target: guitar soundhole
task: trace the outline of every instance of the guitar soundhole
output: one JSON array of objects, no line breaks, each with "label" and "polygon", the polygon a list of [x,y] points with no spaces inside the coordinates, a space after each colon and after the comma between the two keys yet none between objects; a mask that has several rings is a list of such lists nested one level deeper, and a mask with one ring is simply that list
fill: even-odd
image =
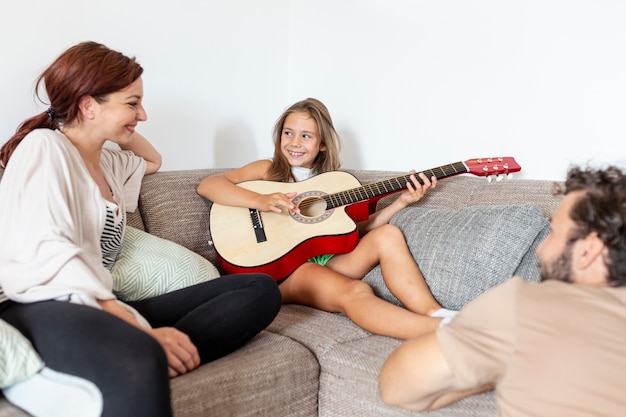
[{"label": "guitar soundhole", "polygon": [[326,193],[319,191],[309,191],[298,195],[292,200],[298,207],[301,213],[292,215],[293,219],[301,223],[306,223],[308,224],[321,222],[327,218],[333,213],[333,209],[329,210],[328,211],[326,201],[322,198]]}]

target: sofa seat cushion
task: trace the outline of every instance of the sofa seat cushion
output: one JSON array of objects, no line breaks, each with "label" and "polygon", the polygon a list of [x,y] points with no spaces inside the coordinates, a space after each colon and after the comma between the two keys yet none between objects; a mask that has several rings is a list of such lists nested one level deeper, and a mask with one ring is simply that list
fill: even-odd
[{"label": "sofa seat cushion", "polygon": [[[475,206],[459,208],[426,208],[413,205],[398,213],[391,221],[404,232],[409,247],[425,278],[434,296],[443,307],[457,310],[488,289],[511,278],[529,250],[540,242],[537,238],[548,226],[548,222],[536,204],[520,204],[516,205]],[[378,267],[365,277],[377,294],[397,305],[401,303],[387,290]],[[524,272],[529,280],[539,280],[538,266],[527,265]],[[529,256],[529,263],[534,259]]]},{"label": "sofa seat cushion", "polygon": [[264,331],[239,349],[227,356],[204,365],[191,373],[172,379],[171,385],[174,414],[178,416],[192,417],[219,416],[285,416],[304,417],[317,416],[317,396],[319,385],[319,363],[309,349],[288,337]]},{"label": "sofa seat cushion", "polygon": [[286,336],[308,347],[318,358],[337,344],[369,337],[370,333],[357,326],[347,317],[338,313],[331,313],[306,306],[293,304],[283,306],[274,321],[265,330]]},{"label": "sofa seat cushion", "polygon": [[380,396],[378,386],[378,376],[384,362],[395,348],[401,344],[400,340],[382,336],[373,335],[368,338],[337,344],[320,358],[320,368],[319,415],[330,416],[394,416],[463,417],[469,416],[482,417],[492,417],[496,415],[495,397],[493,391],[469,397],[438,410],[427,412],[413,412],[384,404]]},{"label": "sofa seat cushion", "polygon": [[160,295],[219,277],[219,271],[207,260],[201,256],[174,242],[169,241],[132,227],[127,227],[125,233],[119,258],[112,269],[114,292],[122,301],[135,301]]}]

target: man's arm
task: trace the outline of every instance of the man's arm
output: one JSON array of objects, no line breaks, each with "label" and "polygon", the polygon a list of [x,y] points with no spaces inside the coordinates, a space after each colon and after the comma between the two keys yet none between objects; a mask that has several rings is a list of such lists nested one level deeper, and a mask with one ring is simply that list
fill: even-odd
[{"label": "man's arm", "polygon": [[468,396],[493,389],[493,384],[488,384],[478,387],[460,387],[456,386],[453,374],[439,344],[436,333],[432,332],[404,343],[393,352],[383,365],[379,378],[379,387],[382,399],[387,404],[417,411],[431,410],[445,406]]}]

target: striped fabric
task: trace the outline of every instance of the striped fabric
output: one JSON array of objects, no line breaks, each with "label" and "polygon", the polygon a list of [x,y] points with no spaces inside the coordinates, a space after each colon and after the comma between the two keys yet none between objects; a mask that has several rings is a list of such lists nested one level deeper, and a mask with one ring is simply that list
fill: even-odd
[{"label": "striped fabric", "polygon": [[119,255],[122,244],[122,234],[124,214],[119,212],[117,205],[110,202],[106,201],[106,211],[107,209],[105,224],[103,232],[101,236],[101,242],[102,258],[103,264],[107,269],[111,270]]},{"label": "striped fabric", "polygon": [[114,292],[122,301],[134,301],[156,296],[202,282],[219,277],[219,272],[209,261],[196,253],[178,244],[132,227],[127,226],[120,255],[112,270]]},{"label": "striped fabric", "polygon": [[45,365],[30,343],[19,331],[1,319],[0,321],[0,388],[4,388],[18,382],[24,380],[38,372]]}]

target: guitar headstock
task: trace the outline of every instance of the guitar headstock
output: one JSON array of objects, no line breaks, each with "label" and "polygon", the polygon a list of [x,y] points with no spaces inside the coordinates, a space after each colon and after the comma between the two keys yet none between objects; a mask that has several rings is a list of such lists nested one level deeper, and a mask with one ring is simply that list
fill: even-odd
[{"label": "guitar headstock", "polygon": [[465,164],[471,174],[479,176],[487,176],[490,181],[492,176],[496,176],[497,180],[501,180],[504,176],[508,176],[513,173],[521,171],[521,166],[517,163],[513,157],[491,157],[487,158],[477,158],[464,161]]}]

